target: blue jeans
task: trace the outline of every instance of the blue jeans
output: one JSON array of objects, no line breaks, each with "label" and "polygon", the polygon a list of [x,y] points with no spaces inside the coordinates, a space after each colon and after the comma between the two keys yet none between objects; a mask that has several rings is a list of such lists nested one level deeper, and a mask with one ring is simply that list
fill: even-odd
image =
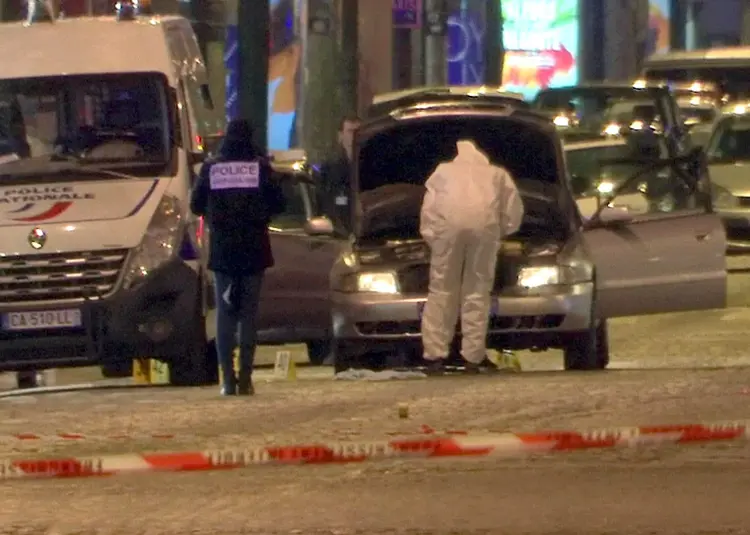
[{"label": "blue jeans", "polygon": [[[235,387],[239,381],[240,386],[249,384],[253,368],[257,337],[256,319],[263,277],[263,273],[243,276],[234,276],[223,273],[215,272],[217,312],[216,343],[218,362],[223,374],[223,384],[231,388]],[[240,283],[241,290],[236,307],[231,305],[226,300],[230,292],[230,285]],[[238,341],[238,329],[239,331],[239,376],[235,377],[233,362],[233,353]]]}]

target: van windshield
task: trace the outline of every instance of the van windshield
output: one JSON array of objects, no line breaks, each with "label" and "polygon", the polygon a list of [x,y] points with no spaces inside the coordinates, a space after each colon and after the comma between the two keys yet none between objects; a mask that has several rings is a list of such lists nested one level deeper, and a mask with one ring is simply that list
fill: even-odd
[{"label": "van windshield", "polygon": [[0,80],[0,174],[34,174],[54,171],[60,162],[74,162],[82,164],[110,165],[120,168],[134,167],[144,170],[144,164],[167,165],[171,159],[171,131],[166,78],[159,73],[129,73],[76,76],[58,76]]}]

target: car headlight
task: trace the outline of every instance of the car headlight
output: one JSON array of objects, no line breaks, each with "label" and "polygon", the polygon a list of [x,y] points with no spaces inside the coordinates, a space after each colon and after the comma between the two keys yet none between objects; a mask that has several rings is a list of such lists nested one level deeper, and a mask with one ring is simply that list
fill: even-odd
[{"label": "car headlight", "polygon": [[611,182],[603,181],[597,185],[597,192],[602,196],[608,196],[613,193],[615,189],[615,185]]},{"label": "car headlight", "polygon": [[176,197],[165,195],[153,215],[140,244],[132,254],[125,277],[125,286],[129,287],[141,280],[155,269],[172,259],[176,253],[181,236],[182,220],[179,201]]},{"label": "car headlight", "polygon": [[353,273],[346,276],[341,285],[341,290],[347,292],[379,293],[380,294],[397,294],[399,291],[396,274],[393,272],[384,271],[386,272],[367,272]]},{"label": "car headlight", "polygon": [[722,209],[728,209],[736,207],[739,205],[739,199],[730,193],[731,192],[725,188],[714,184],[712,187],[712,200],[714,207]]},{"label": "car headlight", "polygon": [[517,285],[523,288],[530,289],[563,284],[573,284],[592,280],[593,276],[593,271],[588,263],[581,262],[573,265],[565,266],[547,266],[525,267],[520,270],[517,280]]}]

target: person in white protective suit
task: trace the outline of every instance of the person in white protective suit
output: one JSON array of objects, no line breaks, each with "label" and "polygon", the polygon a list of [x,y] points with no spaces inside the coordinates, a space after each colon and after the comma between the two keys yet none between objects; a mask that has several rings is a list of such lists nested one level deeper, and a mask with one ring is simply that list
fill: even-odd
[{"label": "person in white protective suit", "polygon": [[489,158],[470,140],[457,141],[457,156],[451,161],[440,164],[426,182],[426,191],[421,210],[420,231],[431,250],[430,280],[427,300],[423,313],[421,328],[425,359],[428,363],[428,373],[435,375],[443,372],[445,360],[449,355],[460,311],[462,337],[461,354],[466,363],[467,372],[479,373],[486,358],[486,343],[492,291],[498,254],[504,237],[517,231],[521,224],[524,212],[523,203],[512,176],[504,168],[491,164]]}]

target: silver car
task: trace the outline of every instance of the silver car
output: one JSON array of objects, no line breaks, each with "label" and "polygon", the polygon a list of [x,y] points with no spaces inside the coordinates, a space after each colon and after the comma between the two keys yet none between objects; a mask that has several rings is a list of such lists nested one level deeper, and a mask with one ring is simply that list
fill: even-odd
[{"label": "silver car", "polygon": [[726,229],[729,253],[750,253],[750,102],[733,104],[724,108],[720,117],[714,124],[711,136],[705,147],[713,184],[713,203],[723,219]]},{"label": "silver car", "polygon": [[[424,182],[438,163],[452,157],[458,137],[471,137],[490,154],[493,161],[508,168],[516,179],[526,208],[522,229],[503,244],[497,269],[487,346],[494,349],[563,349],[565,369],[603,369],[609,361],[607,319],[621,316],[724,307],[726,298],[725,235],[720,218],[712,211],[706,167],[695,165],[660,185],[664,189],[674,188],[679,201],[665,210],[626,210],[605,204],[583,223],[568,181],[561,140],[550,118],[529,110],[513,96],[487,103],[456,99],[418,103],[413,96],[401,107],[395,105],[388,115],[364,123],[356,135],[354,174],[350,191],[351,228],[330,275],[333,342],[337,370],[363,362],[374,366],[421,356],[420,321],[429,282],[429,250],[419,236],[419,212]],[[666,133],[669,158],[684,157],[688,143],[674,99],[666,88],[641,88],[637,97],[649,96],[656,104]],[[324,220],[316,219],[314,234],[326,232]]]}]

